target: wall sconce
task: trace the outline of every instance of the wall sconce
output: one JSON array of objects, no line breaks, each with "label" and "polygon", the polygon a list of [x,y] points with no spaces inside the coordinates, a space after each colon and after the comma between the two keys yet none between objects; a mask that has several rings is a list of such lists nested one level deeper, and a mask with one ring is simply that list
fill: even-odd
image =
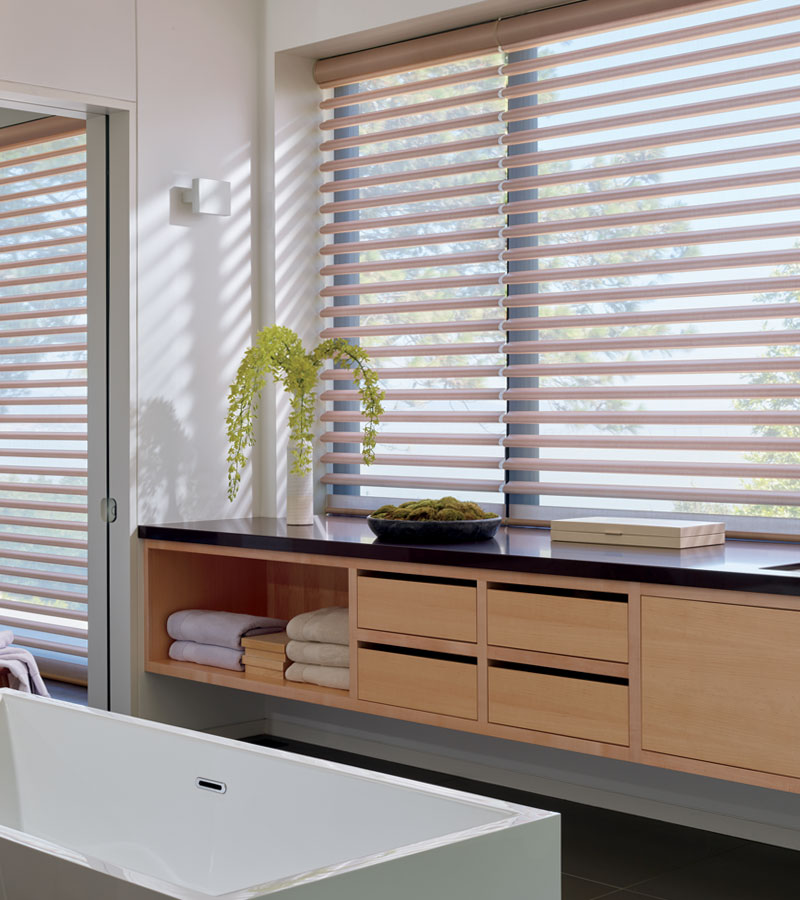
[{"label": "wall sconce", "polygon": [[193,214],[200,214],[226,216],[231,215],[231,182],[202,178],[193,178],[191,189],[183,189],[182,196],[184,202],[191,205]]}]

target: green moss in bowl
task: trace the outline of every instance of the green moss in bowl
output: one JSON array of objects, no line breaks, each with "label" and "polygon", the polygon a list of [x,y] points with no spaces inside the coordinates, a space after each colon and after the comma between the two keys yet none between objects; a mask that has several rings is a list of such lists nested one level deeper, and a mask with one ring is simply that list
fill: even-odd
[{"label": "green moss in bowl", "polygon": [[429,499],[404,502],[399,505],[384,505],[366,519],[371,529],[380,539],[413,543],[444,543],[483,540],[493,537],[501,521],[499,516],[484,511],[478,504],[468,501],[459,501],[452,497],[446,497],[436,500]]},{"label": "green moss in bowl", "polygon": [[477,503],[466,501],[459,501],[450,496],[435,500],[428,500],[408,501],[396,506],[390,504],[382,506],[371,515],[376,519],[414,521],[469,521],[496,518],[494,514],[486,512]]}]

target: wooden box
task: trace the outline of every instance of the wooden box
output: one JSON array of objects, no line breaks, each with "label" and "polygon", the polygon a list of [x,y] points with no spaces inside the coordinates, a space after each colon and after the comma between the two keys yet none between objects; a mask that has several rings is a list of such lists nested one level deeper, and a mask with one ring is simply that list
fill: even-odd
[{"label": "wooden box", "polygon": [[242,659],[247,677],[255,678],[264,681],[283,681],[284,672],[290,663],[286,656],[286,646],[289,640],[285,631],[270,634],[258,635],[242,638],[242,645],[245,651]]},{"label": "wooden box", "polygon": [[289,641],[288,637],[285,631],[268,634],[258,635],[242,638],[242,645],[247,652],[259,654],[267,654],[281,658],[285,658],[285,648]]},{"label": "wooden box", "polygon": [[558,541],[682,549],[725,543],[725,525],[721,522],[642,518],[586,517],[551,521],[551,541]]},{"label": "wooden box", "polygon": [[284,667],[279,670],[259,667],[251,665],[245,665],[245,677],[263,682],[277,684],[286,684],[284,676]]}]

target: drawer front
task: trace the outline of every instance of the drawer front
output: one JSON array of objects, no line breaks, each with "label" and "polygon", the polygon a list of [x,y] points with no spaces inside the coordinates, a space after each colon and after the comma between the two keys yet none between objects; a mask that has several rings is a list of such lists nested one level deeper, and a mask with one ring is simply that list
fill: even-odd
[{"label": "drawer front", "polygon": [[472,664],[373,649],[358,648],[358,699],[410,709],[475,720],[477,716],[477,666]]},{"label": "drawer front", "polygon": [[588,658],[624,662],[628,660],[628,603],[495,589],[489,589],[488,594],[488,641],[491,645]]},{"label": "drawer front", "polygon": [[550,675],[498,667],[489,667],[489,722],[625,746],[629,745],[628,704],[628,687],[624,685]]},{"label": "drawer front", "polygon": [[645,750],[769,773],[800,778],[800,706],[797,693],[800,680],[800,611],[652,596],[642,596],[642,745]]},{"label": "drawer front", "polygon": [[476,642],[476,588],[464,585],[443,584],[421,581],[358,576],[358,628],[431,637],[466,642]]}]

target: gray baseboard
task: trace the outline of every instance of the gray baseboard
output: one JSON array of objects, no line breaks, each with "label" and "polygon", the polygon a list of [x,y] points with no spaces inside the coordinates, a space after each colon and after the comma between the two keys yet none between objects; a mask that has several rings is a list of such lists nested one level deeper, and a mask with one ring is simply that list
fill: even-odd
[{"label": "gray baseboard", "polygon": [[613,760],[609,760],[369,716],[303,705],[276,700],[266,720],[264,732],[273,736],[317,744],[380,759],[686,826],[793,849],[800,851],[800,796]]}]

